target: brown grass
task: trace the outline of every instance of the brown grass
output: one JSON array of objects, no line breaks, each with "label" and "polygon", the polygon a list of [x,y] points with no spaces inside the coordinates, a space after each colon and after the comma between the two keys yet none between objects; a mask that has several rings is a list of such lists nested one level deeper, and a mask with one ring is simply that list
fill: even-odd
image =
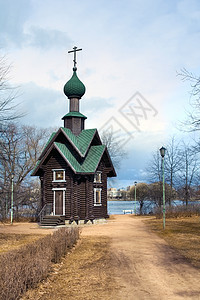
[{"label": "brown grass", "polygon": [[39,282],[47,276],[53,263],[57,263],[60,262],[62,256],[66,254],[68,250],[75,244],[79,236],[78,228],[60,228],[51,235],[47,235],[16,250],[17,249],[1,254],[0,257],[0,300],[8,300],[19,299],[20,295],[28,289],[28,288],[33,287]]},{"label": "brown grass", "polygon": [[[170,206],[172,207],[167,206],[166,209],[166,218],[174,218],[185,217],[200,216],[200,206],[199,202],[195,202],[186,206],[187,205]],[[162,209],[160,208],[156,208],[154,211],[156,218],[162,218],[163,214]]]},{"label": "brown grass", "polygon": [[0,233],[0,254],[11,250],[18,249],[23,246],[31,242],[33,242],[42,237],[41,235],[27,234],[8,234]]},{"label": "brown grass", "polygon": [[162,219],[159,220],[154,218],[148,219],[144,221],[150,226],[151,230],[166,240],[168,244],[174,248],[189,261],[196,267],[200,268],[200,250],[199,252],[200,246],[200,217],[195,216],[186,218],[181,218],[173,219],[175,218],[166,219],[166,227],[163,231],[163,226]]},{"label": "brown grass", "polygon": [[83,237],[75,249],[64,258],[60,264],[55,266],[54,269],[49,277],[35,289],[29,290],[20,300],[32,300],[67,299],[79,300],[82,299],[92,300],[97,299],[104,299],[109,300],[118,299],[117,294],[117,287],[116,283],[113,279],[112,272],[112,258],[109,250],[110,240],[108,237],[99,237],[92,236],[88,237]]}]

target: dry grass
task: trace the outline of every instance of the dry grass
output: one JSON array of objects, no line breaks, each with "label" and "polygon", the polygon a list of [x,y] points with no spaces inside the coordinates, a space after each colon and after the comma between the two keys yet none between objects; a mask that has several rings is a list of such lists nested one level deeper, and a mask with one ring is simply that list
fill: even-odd
[{"label": "dry grass", "polygon": [[23,246],[31,242],[33,242],[42,237],[42,235],[28,234],[8,234],[0,233],[0,254],[11,250],[18,249]]},{"label": "dry grass", "polygon": [[[170,206],[172,207],[167,206],[166,209],[166,218],[178,218],[182,217],[183,218],[185,217],[200,216],[200,203],[198,202],[193,202],[193,203],[186,206],[187,205]],[[162,218],[163,214],[162,209],[160,208],[156,208],[154,211],[156,218]]]},{"label": "dry grass", "polygon": [[69,299],[78,300],[82,299],[93,300],[104,299],[109,300],[117,299],[117,287],[116,283],[113,279],[112,272],[112,258],[109,249],[110,241],[108,237],[98,237],[93,236],[89,237],[83,237],[75,249],[64,258],[60,264],[55,266],[53,271],[49,277],[35,289],[29,290],[21,300],[50,300]]},{"label": "dry grass", "polygon": [[148,224],[152,230],[154,232],[166,240],[168,244],[177,250],[182,255],[186,258],[195,266],[200,268],[200,250],[199,252],[200,246],[200,216],[192,216],[194,217],[171,219],[166,219],[166,227],[163,231],[163,225],[162,220],[160,220],[153,218],[144,221]]},{"label": "dry grass", "polygon": [[19,299],[20,295],[28,289],[34,286],[43,279],[47,277],[53,263],[59,263],[61,259],[76,242],[79,237],[79,232],[78,228],[60,228],[51,235],[46,235],[43,237],[16,249],[0,254],[0,300],[8,300]]}]

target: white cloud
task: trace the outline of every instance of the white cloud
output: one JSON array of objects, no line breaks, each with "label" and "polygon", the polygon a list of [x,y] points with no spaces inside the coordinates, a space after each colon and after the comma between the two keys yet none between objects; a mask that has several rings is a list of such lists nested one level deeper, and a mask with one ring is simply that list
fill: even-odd
[{"label": "white cloud", "polygon": [[20,97],[22,102],[21,105],[21,110],[27,114],[22,120],[22,122],[29,125],[33,125],[46,128],[50,127],[63,126],[63,122],[61,119],[67,112],[67,105],[65,105],[65,100],[61,93],[56,91],[56,90],[44,88],[45,87],[38,86],[32,82],[23,85],[20,87],[21,97]]},{"label": "white cloud", "polygon": [[0,0],[0,24],[1,46],[5,46],[13,63],[12,77],[14,82],[20,85],[23,93],[24,106],[29,113],[23,122],[31,122],[39,126],[54,126],[62,124],[61,117],[68,111],[68,101],[62,92],[65,82],[69,80],[72,74],[73,56],[66,53],[75,45],[84,49],[78,53],[78,76],[86,87],[86,93],[81,101],[81,110],[88,118],[86,122],[87,127],[99,127],[112,116],[116,116],[128,130],[132,130],[129,122],[120,116],[119,109],[137,90],[158,110],[157,117],[142,121],[140,133],[135,134],[133,141],[127,145],[131,158],[123,163],[124,172],[120,172],[120,176],[127,179],[129,166],[136,169],[135,174],[142,175],[138,170],[143,169],[144,159],[153,148],[167,139],[168,135],[177,130],[173,124],[185,116],[185,109],[188,109],[188,101],[187,86],[176,76],[176,72],[185,67],[194,72],[199,72],[200,54],[199,50],[200,40],[200,3],[196,0],[188,0],[164,1],[160,0],[150,1],[129,0],[124,2],[111,0],[91,1],[47,0],[43,1],[37,0],[32,1],[26,0]]},{"label": "white cloud", "polygon": [[60,49],[64,47],[65,48],[70,45],[72,41],[71,40],[67,35],[65,32],[62,32],[58,30],[47,29],[39,27],[33,26],[32,26],[28,29],[28,33],[26,35],[25,40],[27,45],[30,46],[44,49],[45,51],[50,49],[53,48],[57,48],[59,47]]},{"label": "white cloud", "polygon": [[31,14],[31,1],[29,0],[21,0],[15,1],[11,0],[3,1],[5,0],[0,0],[0,34],[1,36],[0,47],[6,47],[8,51],[10,48],[14,49],[14,47],[21,47],[24,41],[24,35],[23,31],[24,29],[24,25],[29,18]]}]

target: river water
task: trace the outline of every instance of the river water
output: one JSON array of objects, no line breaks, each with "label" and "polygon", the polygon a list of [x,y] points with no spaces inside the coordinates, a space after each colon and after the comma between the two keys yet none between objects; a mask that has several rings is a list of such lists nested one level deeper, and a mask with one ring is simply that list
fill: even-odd
[{"label": "river water", "polygon": [[[135,213],[135,201],[125,201],[119,200],[121,201],[108,201],[108,213],[109,215],[116,214],[123,214],[123,210],[133,210],[133,213]],[[153,210],[155,206],[152,202],[153,201],[145,201],[144,203],[143,212],[147,214],[153,211]],[[179,200],[174,200],[172,203],[173,206],[183,205],[183,202]],[[139,214],[139,202],[136,201],[136,214]],[[189,202],[189,204],[191,203],[193,202]],[[166,206],[167,208],[167,205]]]},{"label": "river water", "polygon": [[[123,214],[123,210],[133,210],[133,214],[135,211],[135,201],[108,201],[108,213],[109,215],[116,214]],[[138,213],[139,209],[139,202],[138,204],[136,200],[136,210]]]}]

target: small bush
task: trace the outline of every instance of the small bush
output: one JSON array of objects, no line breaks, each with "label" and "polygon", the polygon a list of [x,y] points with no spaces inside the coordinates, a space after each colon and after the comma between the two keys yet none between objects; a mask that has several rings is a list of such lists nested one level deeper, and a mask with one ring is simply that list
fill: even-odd
[{"label": "small bush", "polygon": [[14,250],[1,255],[0,256],[0,300],[8,300],[19,299],[21,294],[27,290],[28,288],[33,287],[39,282],[46,277],[50,269],[52,261],[55,263],[60,262],[62,256],[66,254],[68,249],[70,249],[76,242],[79,237],[79,232],[78,228],[61,228],[52,234],[54,235],[48,235],[32,243],[25,246],[18,250]]},{"label": "small bush", "polygon": [[[184,205],[174,206],[168,207],[167,205],[166,210],[166,218],[172,218],[187,217],[191,217],[195,215],[200,216],[200,204],[196,203],[194,204],[189,204],[188,206]],[[156,218],[162,218],[163,214],[163,212],[161,208],[156,208],[154,212],[156,216]]]}]

